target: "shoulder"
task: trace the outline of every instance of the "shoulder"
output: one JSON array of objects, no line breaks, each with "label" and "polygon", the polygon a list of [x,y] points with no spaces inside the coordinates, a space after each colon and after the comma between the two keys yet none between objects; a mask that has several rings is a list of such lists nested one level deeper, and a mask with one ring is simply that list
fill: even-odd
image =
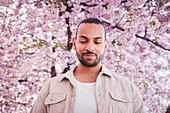
[{"label": "shoulder", "polygon": [[139,89],[134,85],[134,83],[127,78],[124,77],[120,75],[115,72],[112,72],[112,74],[110,78],[111,78],[111,84],[112,88],[110,89],[115,89],[119,91],[127,92],[132,93],[137,90]]},{"label": "shoulder", "polygon": [[130,101],[134,101],[134,100],[136,96],[136,95],[140,95],[138,88],[132,83],[129,79],[117,74],[118,73],[112,72],[111,81],[109,85],[110,86],[108,91],[109,91],[113,98],[118,98],[122,100],[123,98],[128,100]]},{"label": "shoulder", "polygon": [[64,78],[64,74],[59,74],[61,75],[58,75],[54,77],[49,79],[48,82],[51,83],[55,83],[59,82]]},{"label": "shoulder", "polygon": [[126,85],[129,84],[129,85],[133,84],[129,79],[125,77],[114,72],[112,72],[112,79],[116,79],[118,81],[116,82],[122,83]]},{"label": "shoulder", "polygon": [[62,80],[64,78],[64,74],[59,74],[61,75],[58,75],[54,77],[47,80],[44,84],[40,92],[41,93],[47,93],[47,95],[50,91],[51,93],[51,89],[52,90],[55,88],[57,88],[55,87],[59,85],[57,84],[62,84],[63,83]]},{"label": "shoulder", "polygon": [[65,74],[61,74],[59,75],[58,75],[54,77],[49,79],[45,84],[46,84],[50,87],[55,87],[56,85],[64,83]]},{"label": "shoulder", "polygon": [[105,83],[108,84],[113,87],[116,88],[123,89],[127,89],[128,90],[136,86],[134,86],[134,85],[129,79],[122,76],[116,73],[115,71],[111,70],[110,70],[103,65],[102,66],[102,74],[107,76],[102,76],[103,79],[103,77],[106,78],[107,82]]}]

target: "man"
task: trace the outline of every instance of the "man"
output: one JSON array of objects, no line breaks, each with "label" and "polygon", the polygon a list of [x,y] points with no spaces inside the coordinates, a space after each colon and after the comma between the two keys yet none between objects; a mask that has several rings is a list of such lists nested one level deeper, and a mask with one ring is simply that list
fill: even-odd
[{"label": "man", "polygon": [[70,71],[65,74],[52,78],[46,83],[40,92],[35,103],[34,104],[31,110],[31,113],[146,113],[144,106],[142,97],[136,87],[128,80],[123,78],[115,73],[108,70],[105,66],[100,63],[104,55],[107,50],[108,45],[108,41],[106,38],[106,31],[104,26],[102,22],[95,18],[89,18],[82,21],[78,26],[76,36],[73,40],[73,48],[76,52],[77,57],[79,60],[79,65]]}]

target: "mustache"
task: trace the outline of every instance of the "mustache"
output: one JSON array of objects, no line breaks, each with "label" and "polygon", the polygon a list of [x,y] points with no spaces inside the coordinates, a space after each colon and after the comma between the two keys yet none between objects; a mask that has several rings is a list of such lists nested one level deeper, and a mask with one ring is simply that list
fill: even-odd
[{"label": "mustache", "polygon": [[88,51],[89,52],[83,53],[82,54],[82,55],[89,54],[93,54],[98,55],[96,53]]}]

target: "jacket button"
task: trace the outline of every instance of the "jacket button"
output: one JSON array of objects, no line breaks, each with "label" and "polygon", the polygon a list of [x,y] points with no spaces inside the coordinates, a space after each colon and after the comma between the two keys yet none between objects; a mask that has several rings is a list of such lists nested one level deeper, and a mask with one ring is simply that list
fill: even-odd
[{"label": "jacket button", "polygon": [[52,97],[50,100],[51,101],[53,101]]}]

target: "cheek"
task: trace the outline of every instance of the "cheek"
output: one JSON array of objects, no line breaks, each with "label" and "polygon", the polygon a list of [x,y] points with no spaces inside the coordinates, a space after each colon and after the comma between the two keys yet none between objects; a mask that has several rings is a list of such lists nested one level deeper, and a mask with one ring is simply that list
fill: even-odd
[{"label": "cheek", "polygon": [[83,45],[81,45],[77,43],[76,50],[79,51],[84,51],[85,50],[85,46]]},{"label": "cheek", "polygon": [[100,46],[99,48],[98,46],[96,51],[99,53],[103,53],[105,50],[104,46]]},{"label": "cheek", "polygon": [[82,49],[80,46],[75,46],[75,49],[77,53],[81,54],[83,50]]}]

